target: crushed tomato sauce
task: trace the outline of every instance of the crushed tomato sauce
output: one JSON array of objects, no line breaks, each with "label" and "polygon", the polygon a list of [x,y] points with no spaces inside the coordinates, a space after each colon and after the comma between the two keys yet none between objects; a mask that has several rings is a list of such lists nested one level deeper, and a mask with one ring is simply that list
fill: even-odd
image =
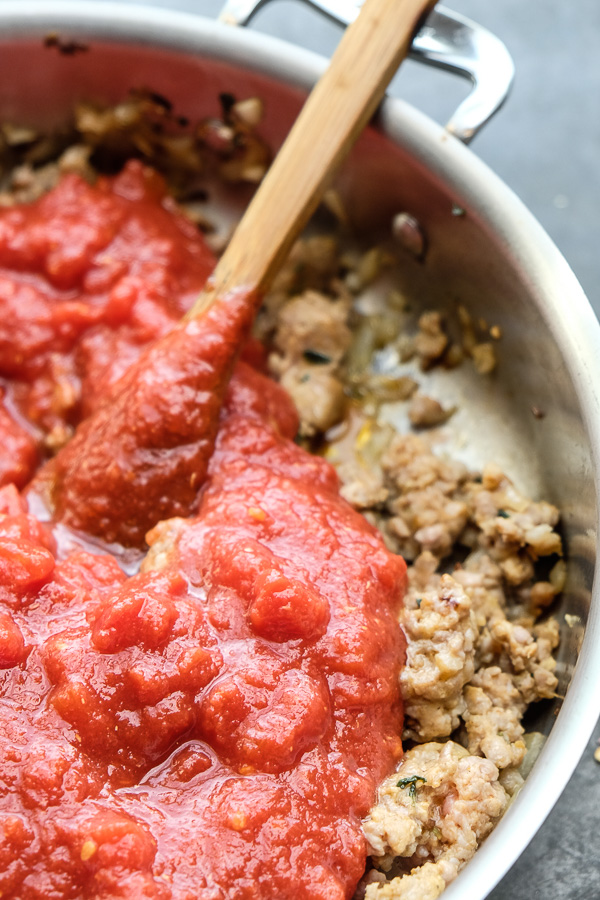
[{"label": "crushed tomato sauce", "polygon": [[[187,326],[174,326],[207,277],[213,262],[200,237],[172,206],[157,176],[133,162],[121,175],[92,187],[72,176],[31,207],[0,212],[0,371],[6,403],[0,417],[3,452],[0,518],[0,893],[3,898],[100,898],[340,900],[351,897],[365,866],[366,846],[360,822],[373,802],[377,785],[399,759],[402,710],[398,676],[406,648],[396,617],[405,585],[405,563],[387,550],[374,528],[339,496],[337,476],[326,460],[309,455],[293,442],[298,419],[285,392],[248,362],[238,362],[228,387],[225,373],[220,384],[218,427],[207,433],[205,417],[188,418],[194,399],[217,420],[204,379],[209,362],[182,352],[183,379],[160,379],[160,352],[154,359],[153,385],[159,410],[170,410],[168,429],[149,412],[136,431],[122,418],[100,413],[117,394],[124,368],[140,357],[146,344],[172,331],[176,343]],[[43,454],[38,430],[59,436],[90,415],[98,422],[93,496],[126,513],[133,543],[148,524],[148,507],[158,504],[158,523],[146,534],[150,550],[139,572],[129,576],[107,551],[58,542],[56,521],[39,522],[28,510],[25,488]],[[63,524],[87,527],[99,513],[85,498],[85,477],[71,494],[67,476],[59,510]],[[43,470],[42,485],[85,466],[75,439]],[[101,478],[115,459],[122,474],[128,455],[135,461],[140,444],[143,458],[125,503],[120,479]],[[198,323],[211,332],[209,348],[227,324],[219,313]]]}]

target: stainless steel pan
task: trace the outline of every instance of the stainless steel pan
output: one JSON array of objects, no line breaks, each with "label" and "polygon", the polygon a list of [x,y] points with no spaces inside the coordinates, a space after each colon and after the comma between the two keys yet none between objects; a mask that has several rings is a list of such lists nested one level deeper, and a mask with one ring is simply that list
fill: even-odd
[{"label": "stainless steel pan", "polygon": [[[414,215],[427,235],[428,251],[424,264],[408,257],[402,274],[406,291],[427,305],[453,310],[458,300],[504,332],[497,374],[489,381],[461,375],[452,391],[461,408],[456,418],[456,445],[467,435],[475,440],[470,452],[477,460],[494,459],[512,473],[520,487],[548,498],[561,508],[569,564],[567,588],[557,612],[563,630],[558,656],[561,699],[541,710],[532,726],[550,736],[526,784],[500,824],[445,895],[445,900],[482,900],[517,858],[551,809],[574,769],[600,711],[600,602],[596,577],[600,424],[600,327],[573,273],[543,230],[508,188],[450,132],[468,140],[503,100],[513,75],[509,57],[492,36],[473,29],[469,23],[438,11],[419,36],[414,52],[439,65],[459,70],[475,83],[475,91],[454,117],[448,131],[400,101],[388,99],[341,174],[339,184],[357,229],[370,236],[389,227],[390,216],[401,210]],[[118,101],[130,87],[147,86],[171,98],[181,114],[196,117],[216,112],[218,92],[263,96],[266,107],[264,135],[277,147],[325,63],[323,58],[260,34],[179,13],[109,4],[4,0],[0,7],[0,117],[44,126],[59,122],[78,98]],[[88,47],[68,57],[43,44],[49,31]],[[256,7],[229,3],[222,18],[246,20]],[[452,47],[451,35],[463,42],[462,53]],[[332,0],[326,12],[332,16],[340,13]],[[493,58],[492,75],[480,64]]]}]

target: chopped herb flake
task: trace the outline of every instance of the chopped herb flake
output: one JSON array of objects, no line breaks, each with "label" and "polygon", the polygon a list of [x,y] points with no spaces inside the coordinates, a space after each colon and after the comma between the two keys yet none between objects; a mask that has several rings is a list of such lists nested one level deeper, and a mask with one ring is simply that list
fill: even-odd
[{"label": "chopped herb flake", "polygon": [[327,355],[319,351],[308,348],[303,353],[304,359],[310,363],[323,365],[331,363],[331,358]]},{"label": "chopped herb flake", "polygon": [[417,784],[419,781],[425,784],[427,780],[424,776],[416,775],[411,776],[400,779],[397,783],[397,787],[402,788],[409,787],[409,796],[411,800],[416,801],[417,793]]},{"label": "chopped herb flake", "polygon": [[497,516],[505,519],[510,518],[510,513],[503,509],[498,509],[497,514]]}]

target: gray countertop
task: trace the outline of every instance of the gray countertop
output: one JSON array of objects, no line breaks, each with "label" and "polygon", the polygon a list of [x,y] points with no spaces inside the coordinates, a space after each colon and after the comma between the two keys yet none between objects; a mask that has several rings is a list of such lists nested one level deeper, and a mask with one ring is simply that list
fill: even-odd
[{"label": "gray countertop", "polygon": [[[452,8],[480,22],[503,39],[515,59],[517,75],[513,92],[506,105],[473,143],[472,148],[525,202],[564,254],[580,280],[597,314],[600,310],[600,7],[598,0],[579,0],[575,3],[553,0],[506,0],[493,4],[475,0],[446,0]],[[524,854],[490,896],[490,900],[596,900],[600,897],[600,767],[592,758],[600,730],[597,724],[589,745],[558,805]],[[280,0],[257,15],[254,27],[330,56],[339,36],[338,29],[295,1]],[[446,75],[406,63],[392,90],[439,121],[445,121],[466,89]],[[152,5],[215,16],[221,7],[219,0],[144,0]]]}]

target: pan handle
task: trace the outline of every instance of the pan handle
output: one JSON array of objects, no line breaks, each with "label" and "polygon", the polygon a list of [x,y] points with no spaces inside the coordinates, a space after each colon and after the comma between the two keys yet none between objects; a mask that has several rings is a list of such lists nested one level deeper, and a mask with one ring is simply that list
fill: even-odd
[{"label": "pan handle", "polygon": [[[467,79],[472,83],[472,91],[459,106],[446,125],[448,131],[465,143],[469,143],[482,127],[501,107],[509,93],[514,78],[514,63],[506,47],[500,39],[486,29],[467,18],[439,5],[432,11],[414,39],[409,56],[428,65],[444,69]],[[311,6],[336,23],[346,27],[357,17],[361,4],[355,0],[304,0]],[[247,25],[254,15],[271,0],[227,0],[218,20],[231,25]]]}]

